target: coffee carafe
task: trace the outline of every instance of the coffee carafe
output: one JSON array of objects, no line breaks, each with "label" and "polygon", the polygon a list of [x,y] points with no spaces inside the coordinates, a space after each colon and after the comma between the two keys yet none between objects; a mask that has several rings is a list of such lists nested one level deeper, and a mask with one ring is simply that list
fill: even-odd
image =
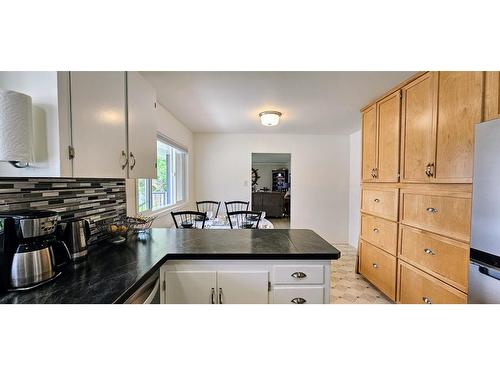
[{"label": "coffee carafe", "polygon": [[57,212],[49,211],[23,210],[0,212],[0,291],[30,289],[47,282],[58,276],[70,258],[69,252],[64,242],[57,239],[54,233],[59,219]]},{"label": "coffee carafe", "polygon": [[59,223],[57,233],[58,237],[62,239],[69,249],[70,257],[75,262],[83,261],[87,256],[88,252],[87,248],[89,239],[91,235],[90,225],[88,221],[84,219],[76,219]]}]

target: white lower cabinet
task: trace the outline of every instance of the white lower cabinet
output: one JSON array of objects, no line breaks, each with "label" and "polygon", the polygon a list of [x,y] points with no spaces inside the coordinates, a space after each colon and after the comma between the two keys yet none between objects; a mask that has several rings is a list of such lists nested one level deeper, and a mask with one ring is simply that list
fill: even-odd
[{"label": "white lower cabinet", "polygon": [[305,286],[301,287],[291,286],[280,286],[274,288],[274,303],[281,304],[321,304],[325,303],[324,298],[324,286]]},{"label": "white lower cabinet", "polygon": [[330,261],[289,261],[277,260],[273,261],[263,260],[234,261],[216,260],[211,261],[193,260],[169,260],[162,266],[160,274],[162,285],[161,302],[167,304],[266,304],[270,303],[287,304],[318,304],[329,303],[330,293]]},{"label": "white lower cabinet", "polygon": [[218,303],[235,304],[269,304],[269,295],[268,291],[269,285],[269,273],[266,271],[221,271],[217,273],[217,287]]},{"label": "white lower cabinet", "polygon": [[215,303],[216,272],[212,271],[208,272],[200,271],[168,271],[165,273],[166,299],[170,304],[206,304]]}]

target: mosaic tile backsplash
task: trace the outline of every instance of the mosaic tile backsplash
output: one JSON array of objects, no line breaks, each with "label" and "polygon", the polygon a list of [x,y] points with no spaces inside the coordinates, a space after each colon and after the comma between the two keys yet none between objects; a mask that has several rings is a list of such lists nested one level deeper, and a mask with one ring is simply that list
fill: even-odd
[{"label": "mosaic tile backsplash", "polygon": [[92,234],[89,243],[94,244],[107,238],[107,234],[100,230],[102,224],[110,223],[126,216],[126,202],[125,179],[42,178],[0,178],[0,211],[23,209],[48,210],[59,212],[62,221],[74,218],[83,218],[89,220]]}]

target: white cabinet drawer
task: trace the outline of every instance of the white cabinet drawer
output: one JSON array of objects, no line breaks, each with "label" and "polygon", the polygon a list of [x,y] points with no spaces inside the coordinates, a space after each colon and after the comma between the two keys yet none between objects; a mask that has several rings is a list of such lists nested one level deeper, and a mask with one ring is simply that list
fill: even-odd
[{"label": "white cabinet drawer", "polygon": [[274,280],[274,284],[324,284],[324,266],[320,265],[280,265],[273,267]]},{"label": "white cabinet drawer", "polygon": [[324,304],[324,286],[310,286],[292,287],[284,286],[282,287],[274,287],[274,304],[289,304],[293,303],[302,304]]}]

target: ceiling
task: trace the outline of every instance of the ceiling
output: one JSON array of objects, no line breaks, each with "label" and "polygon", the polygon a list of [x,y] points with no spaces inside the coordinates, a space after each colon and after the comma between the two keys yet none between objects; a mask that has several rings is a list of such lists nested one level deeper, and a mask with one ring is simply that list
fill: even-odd
[{"label": "ceiling", "polygon": [[[349,134],[361,128],[359,109],[416,72],[141,72],[156,89],[159,101],[180,121],[194,132],[201,133],[280,133],[303,134]],[[260,125],[258,113],[265,110],[277,110],[283,113],[280,124],[271,128]]]}]

